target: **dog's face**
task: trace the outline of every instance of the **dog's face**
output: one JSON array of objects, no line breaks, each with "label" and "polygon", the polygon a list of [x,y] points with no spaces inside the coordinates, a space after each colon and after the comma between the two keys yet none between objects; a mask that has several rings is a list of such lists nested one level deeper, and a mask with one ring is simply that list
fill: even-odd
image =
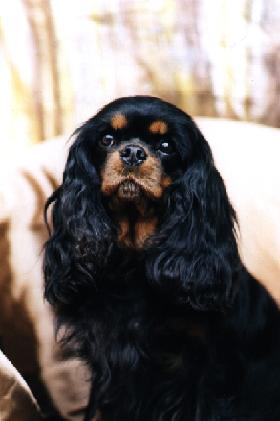
[{"label": "dog's face", "polygon": [[120,110],[114,111],[109,117],[108,125],[100,135],[97,145],[97,165],[101,167],[101,176],[102,180],[101,191],[106,196],[115,195],[122,202],[131,202],[136,203],[140,200],[141,196],[156,201],[161,199],[165,189],[179,173],[180,165],[180,157],[176,147],[175,134],[166,120],[160,114],[160,110],[156,113],[148,113],[143,115],[134,111],[124,113],[121,106]]},{"label": "dog's face", "polygon": [[182,135],[182,112],[175,107],[155,98],[147,97],[132,97],[118,100],[106,106],[95,118],[97,124],[92,130],[92,159],[101,181],[101,192],[105,199],[105,203],[118,227],[118,241],[121,246],[136,248],[141,248],[149,237],[154,234],[158,225],[160,209],[167,188],[182,175],[186,158],[186,149],[190,152],[191,142],[186,138],[186,134]]}]

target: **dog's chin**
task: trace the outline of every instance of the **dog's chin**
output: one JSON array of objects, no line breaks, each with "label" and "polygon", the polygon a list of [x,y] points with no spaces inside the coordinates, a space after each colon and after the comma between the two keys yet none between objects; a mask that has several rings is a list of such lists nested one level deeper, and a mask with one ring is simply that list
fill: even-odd
[{"label": "dog's chin", "polygon": [[143,190],[142,190],[140,185],[133,180],[129,179],[122,181],[118,187],[117,192],[117,196],[121,201],[128,202],[135,202],[139,200],[142,196],[143,194]]},{"label": "dog's chin", "polygon": [[146,183],[142,180],[137,180],[131,177],[127,178],[124,178],[117,183],[113,183],[108,185],[103,184],[102,189],[103,195],[114,200],[118,199],[119,202],[128,203],[137,203],[142,200],[155,201],[160,200],[162,193],[162,187],[156,184]]}]

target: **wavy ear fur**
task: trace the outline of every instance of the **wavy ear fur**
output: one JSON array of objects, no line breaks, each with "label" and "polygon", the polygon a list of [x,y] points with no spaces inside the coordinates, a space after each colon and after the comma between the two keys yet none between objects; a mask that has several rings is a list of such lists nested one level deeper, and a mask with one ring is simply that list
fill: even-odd
[{"label": "wavy ear fur", "polygon": [[52,217],[52,233],[45,246],[44,270],[46,286],[45,295],[48,301],[55,305],[70,305],[75,299],[75,304],[83,295],[83,291],[96,287],[96,281],[106,263],[106,258],[110,253],[112,230],[109,218],[102,204],[99,186],[100,182],[93,163],[88,161],[90,156],[89,145],[86,138],[86,130],[82,128],[78,130],[78,136],[70,151],[63,177],[63,183],[54,193],[47,202],[46,211],[49,205],[53,202]]},{"label": "wavy ear fur", "polygon": [[150,280],[171,293],[183,303],[188,302],[193,308],[204,311],[211,310],[224,310],[231,305],[236,287],[235,283],[236,274],[240,267],[240,263],[235,236],[234,225],[236,220],[234,211],[229,201],[223,181],[214,164],[210,148],[195,124],[193,130],[194,154],[183,177],[172,185],[166,200],[166,210],[158,235],[154,238],[151,249],[147,255],[147,269]]}]

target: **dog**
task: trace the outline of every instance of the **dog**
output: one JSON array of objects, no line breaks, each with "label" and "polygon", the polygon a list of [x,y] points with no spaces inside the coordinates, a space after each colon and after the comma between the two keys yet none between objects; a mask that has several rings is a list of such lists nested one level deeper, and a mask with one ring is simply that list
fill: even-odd
[{"label": "dog", "polygon": [[209,145],[190,116],[175,106],[156,97],[134,96],[117,99],[106,106],[76,130],[60,186],[47,201],[46,210],[51,206],[50,237],[45,246],[44,263],[45,295],[57,315],[58,327],[63,329],[64,339],[88,365],[92,374],[92,388],[84,420],[88,421],[97,416],[103,421],[280,421],[280,321],[278,308],[268,293],[248,272],[241,261],[236,243],[237,219],[228,197],[224,183],[214,163]]}]

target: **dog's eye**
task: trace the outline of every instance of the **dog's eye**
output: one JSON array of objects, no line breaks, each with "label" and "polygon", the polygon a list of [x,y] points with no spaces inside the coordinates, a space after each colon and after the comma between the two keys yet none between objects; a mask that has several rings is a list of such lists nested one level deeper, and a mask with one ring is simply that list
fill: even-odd
[{"label": "dog's eye", "polygon": [[174,152],[174,147],[173,143],[165,139],[162,139],[159,144],[158,149],[161,153],[166,154],[172,154],[170,153]]},{"label": "dog's eye", "polygon": [[109,134],[104,135],[101,139],[100,142],[100,143],[102,146],[107,148],[113,146],[115,144],[115,140],[113,136]]}]

